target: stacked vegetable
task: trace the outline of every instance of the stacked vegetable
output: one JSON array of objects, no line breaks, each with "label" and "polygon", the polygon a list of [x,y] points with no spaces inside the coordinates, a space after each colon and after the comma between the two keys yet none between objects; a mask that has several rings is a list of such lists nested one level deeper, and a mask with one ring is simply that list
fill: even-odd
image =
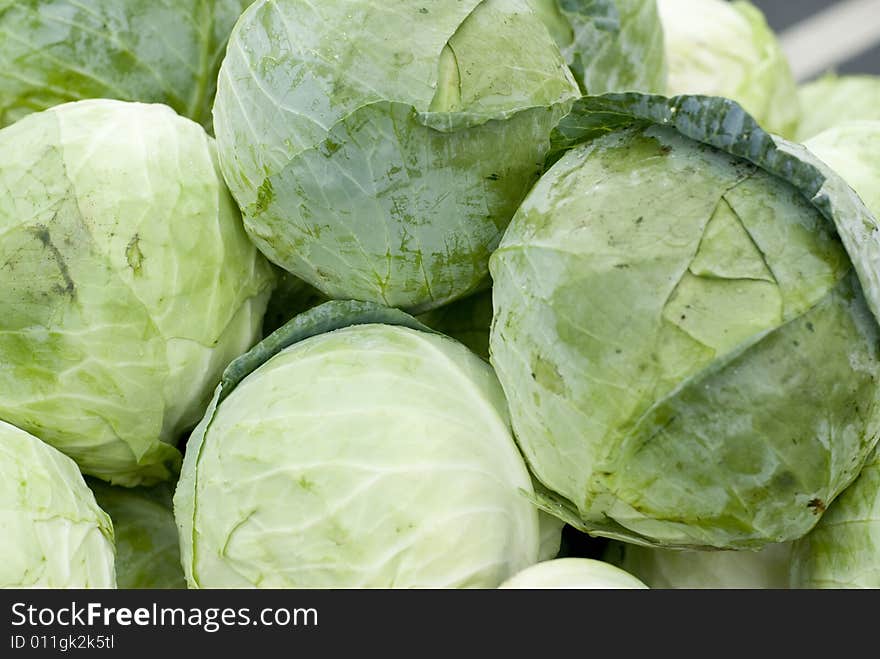
[{"label": "stacked vegetable", "polygon": [[[647,0],[360,0],[167,3],[37,0],[0,6],[0,193],[0,494],[2,586],[169,587],[568,587],[575,588],[880,586],[877,455],[880,432],[880,127],[874,78],[827,78],[797,90],[781,50],[759,11],[746,2]],[[847,112],[827,113],[808,99],[839,92]]]}]

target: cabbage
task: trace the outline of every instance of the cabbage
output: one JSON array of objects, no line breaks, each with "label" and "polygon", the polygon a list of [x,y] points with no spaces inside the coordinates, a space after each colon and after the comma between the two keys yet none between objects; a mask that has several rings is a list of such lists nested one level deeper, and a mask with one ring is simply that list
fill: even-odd
[{"label": "cabbage", "polygon": [[110,518],[98,505],[73,461],[26,432],[0,421],[0,588],[40,587],[45,588],[112,588],[116,586],[114,567],[114,532]]},{"label": "cabbage", "polygon": [[[811,532],[796,542],[792,570],[792,579],[795,586],[807,588],[880,588],[880,453],[876,449],[855,482],[833,503],[828,512]],[[880,213],[880,121],[850,121],[836,125],[807,141],[807,146],[846,179],[875,213]]]},{"label": "cabbage", "polygon": [[843,179],[804,148],[767,135],[735,102],[705,97],[666,98],[629,94],[582,99],[554,136],[554,155],[561,157],[530,192],[491,259],[494,315],[490,340],[491,359],[509,402],[514,432],[533,473],[543,486],[538,493],[545,509],[590,534],[667,547],[753,549],[798,538],[814,527],[832,500],[852,482],[880,437],[880,331],[876,320],[880,302],[878,221]]},{"label": "cabbage", "polygon": [[802,113],[797,133],[798,140],[803,141],[815,136],[838,123],[859,120],[880,120],[880,76],[858,75],[837,76],[829,74],[801,86],[798,92]]},{"label": "cabbage", "polygon": [[539,528],[540,538],[538,558],[539,561],[547,561],[555,558],[560,553],[562,542],[562,533],[565,525],[563,521],[551,515],[539,510]]},{"label": "cabbage", "polygon": [[658,14],[656,0],[529,0],[534,10],[548,28],[583,91],[592,95],[618,91],[663,92],[666,84],[666,65],[663,30]]},{"label": "cabbage", "polygon": [[112,98],[120,100],[163,103],[210,129],[212,105],[217,74],[229,34],[235,21],[251,0],[54,0],[0,0],[0,128],[30,113],[68,102],[93,98]]},{"label": "cabbage", "polygon": [[749,2],[717,0],[656,0],[664,31],[668,63],[668,95],[691,94],[715,95],[729,98],[738,102],[767,130],[789,138],[794,136],[800,115],[796,84],[788,62],[776,38],[759,9]]},{"label": "cabbage", "polygon": [[646,585],[630,574],[612,565],[598,560],[582,558],[561,558],[536,564],[520,572],[501,585],[501,589],[646,589]]},{"label": "cabbage", "polygon": [[213,142],[198,124],[180,117],[166,106],[95,99],[66,104],[26,117],[0,132],[0,291],[0,417],[39,437],[75,459],[84,473],[127,486],[170,479],[179,467],[180,455],[174,444],[199,420],[224,367],[259,339],[260,325],[274,277],[268,265],[246,238],[239,215],[218,174]]},{"label": "cabbage", "polygon": [[839,123],[806,141],[804,145],[850,184],[876,217],[880,217],[880,119],[876,120],[848,121]]},{"label": "cabbage", "polygon": [[808,534],[794,543],[791,577],[793,585],[800,588],[827,589],[880,588],[880,452],[875,451],[857,479],[832,505],[819,524]]},{"label": "cabbage", "polygon": [[430,331],[405,314],[366,303],[329,302],[300,315],[229,367],[208,411],[187,444],[185,461],[174,501],[185,574],[189,587],[433,587],[495,587],[514,573],[537,561],[540,541],[538,514],[528,497],[532,495],[531,479],[510,433],[504,397],[490,366],[455,341]]},{"label": "cabbage", "polygon": [[417,3],[401,0],[323,0],[258,0],[243,14],[234,29],[220,72],[214,114],[220,160],[224,176],[244,215],[245,226],[257,246],[270,260],[333,298],[367,300],[420,313],[477,290],[486,279],[488,258],[518,205],[541,170],[550,131],[578,95],[578,88],[549,34],[524,0],[427,0]]}]

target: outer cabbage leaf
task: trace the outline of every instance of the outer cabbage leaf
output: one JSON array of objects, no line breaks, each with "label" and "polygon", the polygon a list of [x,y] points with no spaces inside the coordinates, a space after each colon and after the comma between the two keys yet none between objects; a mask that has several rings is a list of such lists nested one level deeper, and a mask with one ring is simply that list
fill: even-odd
[{"label": "outer cabbage leaf", "polygon": [[839,123],[806,141],[804,145],[850,184],[876,217],[880,217],[880,119],[876,120],[848,121]]},{"label": "outer cabbage leaf", "polygon": [[772,138],[732,100],[702,97],[667,98],[628,94],[582,99],[556,132],[554,158],[569,149],[529,193],[491,261],[495,315],[490,343],[492,360],[509,400],[515,433],[533,472],[546,489],[538,493],[547,511],[592,534],[675,548],[755,548],[800,537],[816,524],[829,503],[853,480],[878,439],[878,353],[877,221],[845,181],[802,147]]},{"label": "outer cabbage leaf", "polygon": [[28,114],[67,102],[95,98],[112,98],[121,100],[164,103],[211,130],[211,111],[217,75],[229,33],[240,13],[250,4],[249,0],[43,0],[0,0],[0,128]]},{"label": "outer cabbage leaf", "polygon": [[174,503],[185,573],[189,587],[492,587],[538,559],[539,544],[538,513],[527,498],[532,489],[530,477],[510,433],[503,394],[489,366],[453,340],[428,330],[404,313],[363,302],[328,302],[296,317],[228,368],[207,413],[189,440]]},{"label": "outer cabbage leaf", "polygon": [[178,438],[198,421],[225,366],[259,339],[260,326],[273,279],[272,271],[244,234],[239,215],[220,178],[213,142],[199,125],[178,116],[167,106],[96,100],[66,104],[29,116],[0,131],[0,151],[7,155],[0,163],[0,297],[0,417],[45,440],[76,460],[83,472],[127,486],[169,479],[179,468]]},{"label": "outer cabbage leaf", "polygon": [[562,534],[565,524],[562,520],[543,511],[539,511],[540,547],[538,557],[538,561],[548,561],[554,559],[560,553],[562,542]]},{"label": "outer cabbage leaf", "polygon": [[759,9],[747,1],[728,2],[724,0],[656,0],[665,35],[668,66],[667,95],[698,94],[723,96],[737,101],[767,130],[789,138],[794,136],[800,116],[796,85],[788,62],[773,32]]},{"label": "outer cabbage leaf", "polygon": [[658,14],[656,0],[529,0],[538,15],[550,31],[583,92],[595,95],[611,92],[634,91],[660,93],[666,90],[666,58],[662,25]]},{"label": "outer cabbage leaf", "polygon": [[[809,588],[880,588],[880,453],[876,449],[855,482],[833,503],[828,512],[811,532],[795,543],[792,577],[795,586]],[[847,180],[875,213],[880,213],[880,121],[851,121],[838,124],[807,141],[806,145]]]},{"label": "outer cabbage leaf", "polygon": [[524,0],[403,1],[337,0],[315,3],[298,0],[258,0],[240,17],[220,72],[214,111],[222,171],[243,213],[249,235],[270,260],[334,298],[367,300],[419,312],[434,308],[477,289],[486,278],[488,257],[525,193],[540,173],[550,131],[578,95],[578,88],[551,37]]},{"label": "outer cabbage leaf", "polygon": [[40,587],[45,588],[112,588],[116,586],[114,567],[114,532],[110,518],[98,505],[73,461],[26,432],[0,421],[0,588]]},{"label": "outer cabbage leaf", "polygon": [[872,588],[880,588],[880,454],[876,450],[856,480],[831,506],[828,512],[813,530],[794,544],[791,575],[792,585],[802,588]]},{"label": "outer cabbage leaf", "polygon": [[94,479],[89,479],[88,484],[92,490],[99,505],[112,519],[115,536],[116,557],[115,566],[117,587],[121,589],[178,589],[186,586],[180,561],[179,540],[172,510],[173,487],[164,483],[151,488],[123,488],[109,485]]},{"label": "outer cabbage leaf", "polygon": [[804,141],[813,137],[839,123],[858,120],[880,120],[880,76],[858,75],[837,76],[829,74],[799,87],[798,94],[802,112],[797,134],[798,141]]}]

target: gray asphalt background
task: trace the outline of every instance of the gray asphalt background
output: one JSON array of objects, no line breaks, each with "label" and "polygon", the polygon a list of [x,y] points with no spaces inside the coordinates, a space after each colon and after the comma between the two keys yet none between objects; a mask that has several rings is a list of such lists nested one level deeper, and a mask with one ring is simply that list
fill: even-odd
[{"label": "gray asphalt background", "polygon": [[[837,4],[834,0],[752,0],[764,13],[771,27],[778,32],[832,5]],[[880,75],[880,43],[878,45],[862,53],[837,67],[839,73],[864,73]],[[880,22],[880,15],[876,18]]]}]

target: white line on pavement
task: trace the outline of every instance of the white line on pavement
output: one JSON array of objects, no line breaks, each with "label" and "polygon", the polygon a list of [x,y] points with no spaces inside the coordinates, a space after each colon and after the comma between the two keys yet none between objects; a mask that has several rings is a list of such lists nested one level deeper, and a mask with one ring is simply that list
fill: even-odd
[{"label": "white line on pavement", "polygon": [[837,2],[828,8],[784,30],[780,35],[780,43],[790,62],[795,79],[801,81],[829,70],[880,43],[880,0],[848,0]]}]

